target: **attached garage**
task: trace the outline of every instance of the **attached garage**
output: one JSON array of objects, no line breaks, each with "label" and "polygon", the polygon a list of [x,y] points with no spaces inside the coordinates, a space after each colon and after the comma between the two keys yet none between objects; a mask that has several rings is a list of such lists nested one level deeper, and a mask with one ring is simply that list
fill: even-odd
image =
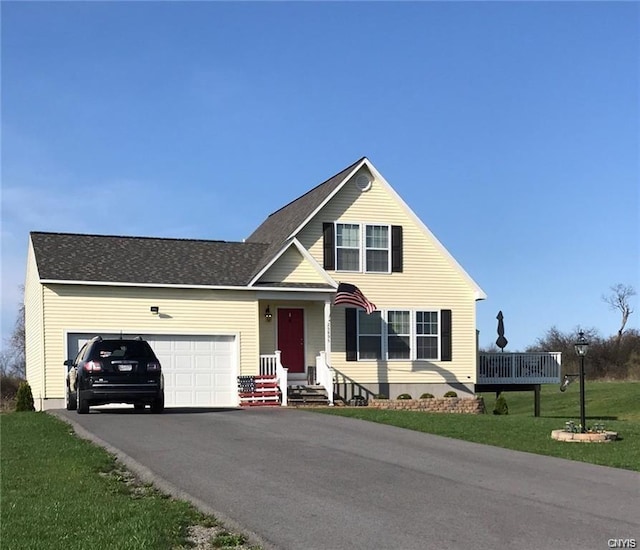
[{"label": "attached garage", "polygon": [[[239,375],[236,337],[232,335],[178,335],[142,334],[128,335],[124,337],[142,336],[153,348],[162,366],[165,385],[165,406],[170,407],[234,407],[238,405],[238,396],[235,378]],[[68,348],[68,357],[75,357],[81,346],[96,333],[72,333],[67,336]],[[100,334],[105,338],[117,338],[120,334]]]}]

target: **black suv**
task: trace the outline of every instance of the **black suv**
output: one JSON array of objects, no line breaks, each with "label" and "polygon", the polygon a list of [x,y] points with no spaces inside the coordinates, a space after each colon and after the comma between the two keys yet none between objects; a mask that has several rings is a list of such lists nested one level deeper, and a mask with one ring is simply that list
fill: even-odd
[{"label": "black suv", "polygon": [[76,409],[79,414],[88,414],[90,406],[111,403],[131,403],[137,409],[142,409],[149,404],[152,413],[161,413],[164,408],[164,383],[160,364],[149,343],[140,338],[130,339],[104,339],[98,336],[85,343],[74,360],[70,359],[64,363],[68,368],[66,385],[68,410]]}]

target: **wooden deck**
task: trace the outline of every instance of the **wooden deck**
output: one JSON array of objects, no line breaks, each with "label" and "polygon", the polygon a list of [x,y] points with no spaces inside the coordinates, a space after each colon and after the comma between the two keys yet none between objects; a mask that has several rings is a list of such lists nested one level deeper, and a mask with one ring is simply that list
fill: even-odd
[{"label": "wooden deck", "polygon": [[477,384],[486,385],[510,385],[553,384],[560,383],[561,373],[561,352],[499,353],[479,353]]}]

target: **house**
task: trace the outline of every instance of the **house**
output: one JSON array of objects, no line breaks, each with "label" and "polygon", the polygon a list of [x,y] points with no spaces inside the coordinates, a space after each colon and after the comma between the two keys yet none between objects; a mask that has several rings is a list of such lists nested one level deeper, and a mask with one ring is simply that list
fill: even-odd
[{"label": "house", "polygon": [[[439,397],[452,388],[460,394],[474,394],[477,374],[476,302],[486,295],[368,160],[364,157],[270,215],[244,242],[31,232],[30,236],[25,288],[26,373],[39,409],[63,407],[65,392],[65,359],[74,357],[81,345],[95,335],[141,335],[150,341],[163,365],[167,407],[200,406],[223,407],[239,405],[238,378],[274,372],[285,386],[304,384],[312,377],[330,390],[330,400],[382,394],[392,397],[405,392],[417,397],[427,391]],[[378,308],[373,313],[333,303],[339,282],[354,284]]]}]

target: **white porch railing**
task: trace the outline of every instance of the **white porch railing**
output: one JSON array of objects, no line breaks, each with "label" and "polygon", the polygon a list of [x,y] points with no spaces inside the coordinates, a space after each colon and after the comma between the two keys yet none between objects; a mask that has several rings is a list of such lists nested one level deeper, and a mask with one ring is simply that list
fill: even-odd
[{"label": "white porch railing", "polygon": [[321,351],[317,357],[316,355],[316,380],[318,384],[324,387],[327,393],[329,406],[334,406],[334,384],[333,369],[327,364],[325,351]]},{"label": "white porch railing", "polygon": [[507,384],[535,384],[560,383],[561,369],[561,352],[499,353],[479,353],[477,384],[492,384],[496,383]]},{"label": "white porch railing", "polygon": [[282,353],[278,350],[272,355],[260,355],[260,375],[276,376],[277,381],[281,392],[282,399],[281,406],[287,406],[288,392],[288,369],[282,366],[280,358]]}]

